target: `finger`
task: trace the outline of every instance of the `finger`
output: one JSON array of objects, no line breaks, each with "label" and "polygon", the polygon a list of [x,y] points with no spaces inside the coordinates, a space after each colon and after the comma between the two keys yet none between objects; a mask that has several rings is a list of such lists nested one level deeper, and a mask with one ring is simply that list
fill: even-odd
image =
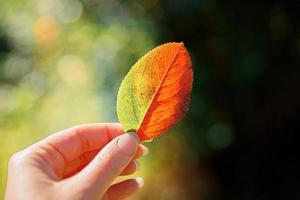
[{"label": "finger", "polygon": [[126,133],[114,139],[102,149],[88,165],[82,170],[77,174],[70,179],[69,178],[70,184],[74,184],[77,186],[84,183],[89,182],[92,187],[88,188],[97,194],[95,195],[101,197],[114,180],[116,178],[117,178],[133,158],[136,152],[139,145],[139,139],[136,133]]},{"label": "finger", "polygon": [[[62,177],[65,178],[67,178],[77,173],[85,167],[97,154],[100,150],[93,150],[95,151],[86,152],[82,155],[78,157],[74,160],[66,164],[65,169],[64,169]],[[139,144],[138,150],[137,151],[134,157],[134,159],[137,159],[144,155],[147,155],[148,153],[148,148],[143,145]],[[128,169],[124,169],[127,171],[123,173],[123,172],[120,174],[125,175],[130,174],[134,172],[129,171],[129,169],[132,169],[133,169],[133,166],[132,166]],[[129,166],[131,164],[130,162]]]},{"label": "finger", "polygon": [[128,175],[132,174],[140,168],[140,165],[138,161],[136,160],[132,160],[134,161],[131,161],[121,173],[120,175],[125,176],[123,175]]},{"label": "finger", "polygon": [[86,152],[82,155],[77,158],[69,163],[68,163],[63,172],[62,178],[66,178],[70,177],[82,170],[94,157],[98,154],[100,150],[96,150],[94,151]]},{"label": "finger", "polygon": [[87,124],[78,126],[53,134],[32,146],[43,148],[48,154],[52,154],[47,157],[53,157],[53,162],[50,162],[57,172],[62,171],[67,164],[83,154],[94,150],[100,149],[108,143],[112,139],[119,135],[124,133],[122,126],[118,123],[99,123],[95,124]]},{"label": "finger", "polygon": [[136,154],[134,158],[137,159],[141,157],[142,156],[143,156],[147,155],[149,151],[147,147],[141,144],[140,144]]},{"label": "finger", "polygon": [[118,200],[125,199],[131,196],[138,191],[142,187],[144,183],[142,178],[138,177],[139,178],[126,180],[125,181],[112,185],[108,190],[104,199],[113,200]]},{"label": "finger", "polygon": [[[100,151],[94,151],[90,152],[86,152],[86,153],[70,163],[67,168],[66,167],[63,173],[62,178],[68,178],[74,175],[82,170],[95,156]],[[121,173],[120,175],[128,175],[133,173],[139,169],[140,167],[140,165],[138,161],[136,160],[132,160]]]}]

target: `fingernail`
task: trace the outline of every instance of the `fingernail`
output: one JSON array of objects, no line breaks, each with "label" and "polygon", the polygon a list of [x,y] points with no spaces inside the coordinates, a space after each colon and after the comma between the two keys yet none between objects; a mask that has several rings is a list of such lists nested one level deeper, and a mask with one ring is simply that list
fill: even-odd
[{"label": "fingernail", "polygon": [[140,163],[136,160],[132,161],[135,163],[136,171],[140,169]]},{"label": "fingernail", "polygon": [[122,148],[123,152],[130,156],[134,154],[136,151],[138,146],[139,140],[139,138],[136,133],[132,132],[128,133],[126,133],[118,137],[117,145],[121,150]]},{"label": "fingernail", "polygon": [[143,187],[144,183],[144,182],[143,178],[139,177],[138,177],[135,179],[139,186],[139,188]]},{"label": "fingernail", "polygon": [[149,153],[149,149],[147,147],[143,146],[142,145],[143,153],[142,151],[142,156],[144,156],[148,154]]}]

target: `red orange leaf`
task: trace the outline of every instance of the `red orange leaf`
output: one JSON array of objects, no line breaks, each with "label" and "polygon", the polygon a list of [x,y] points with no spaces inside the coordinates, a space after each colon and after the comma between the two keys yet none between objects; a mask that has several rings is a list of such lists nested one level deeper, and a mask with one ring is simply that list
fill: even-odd
[{"label": "red orange leaf", "polygon": [[156,48],[144,55],[130,70],[122,82],[118,93],[117,106],[117,113],[120,121],[127,131],[137,131],[141,140],[150,140],[164,133],[180,120],[184,116],[188,109],[193,76],[191,60],[186,49],[182,43],[167,43]]}]

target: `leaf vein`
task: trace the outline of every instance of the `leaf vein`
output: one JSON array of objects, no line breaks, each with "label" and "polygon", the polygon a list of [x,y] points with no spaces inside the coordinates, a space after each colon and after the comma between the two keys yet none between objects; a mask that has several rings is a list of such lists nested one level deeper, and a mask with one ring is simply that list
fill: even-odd
[{"label": "leaf vein", "polygon": [[154,99],[155,99],[157,95],[159,90],[160,90],[161,86],[163,83],[168,73],[171,68],[173,63],[178,55],[180,50],[181,50],[182,46],[182,44],[178,49],[175,55],[174,56],[174,57],[166,70],[157,88],[156,89],[156,90],[151,99],[147,109],[146,110],[146,111],[141,121],[141,122],[138,127],[137,130],[139,130],[139,129],[143,123],[145,118],[146,117]]}]

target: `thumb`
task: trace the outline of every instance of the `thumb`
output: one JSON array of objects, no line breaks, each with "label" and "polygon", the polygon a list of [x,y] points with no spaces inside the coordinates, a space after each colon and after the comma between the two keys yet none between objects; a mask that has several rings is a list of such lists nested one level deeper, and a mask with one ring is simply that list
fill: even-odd
[{"label": "thumb", "polygon": [[84,189],[93,193],[92,196],[101,197],[106,191],[112,183],[119,175],[125,168],[133,158],[138,148],[139,143],[139,139],[136,133],[126,133],[117,137],[107,144],[85,168],[74,177],[75,179],[73,183],[79,185],[84,184],[89,186],[84,186],[82,187],[90,187]]}]

